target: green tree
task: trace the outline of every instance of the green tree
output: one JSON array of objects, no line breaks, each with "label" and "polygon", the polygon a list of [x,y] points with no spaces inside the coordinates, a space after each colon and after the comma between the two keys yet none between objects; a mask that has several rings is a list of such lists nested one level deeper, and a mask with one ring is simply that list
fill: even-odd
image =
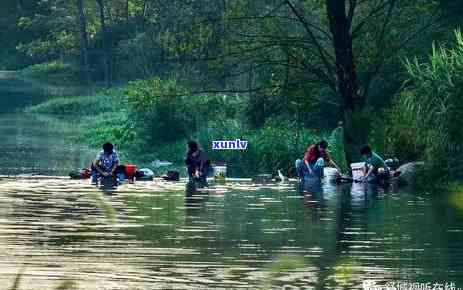
[{"label": "green tree", "polygon": [[84,5],[83,0],[76,0],[76,5],[77,13],[79,21],[80,41],[80,47],[81,69],[81,80],[86,84],[90,83],[90,72],[88,54],[88,42],[87,25],[87,21],[84,10]]},{"label": "green tree", "polygon": [[[198,80],[208,82],[209,86],[216,86],[217,90],[241,92],[248,92],[250,99],[250,112],[256,112],[264,116],[255,116],[255,125],[262,125],[264,120],[273,115],[298,116],[297,111],[301,109],[299,96],[303,95],[305,104],[310,108],[323,107],[322,115],[334,117],[333,127],[341,120],[344,125],[346,159],[351,161],[358,146],[367,141],[367,136],[372,107],[367,105],[375,100],[379,90],[373,90],[384,79],[397,83],[393,76],[387,77],[389,63],[400,63],[400,57],[406,55],[404,49],[410,47],[418,36],[422,37],[441,22],[436,4],[425,0],[404,2],[391,0],[357,1],[336,0],[314,1],[287,0],[283,1],[252,1],[242,0],[224,4],[224,9],[217,11],[207,5],[209,1],[204,0],[202,7],[188,7],[193,15],[206,15],[193,28],[187,29],[183,25],[177,26],[175,42],[168,44],[178,60],[204,60],[208,62],[208,69],[228,80],[224,86],[216,77]],[[211,52],[210,48],[215,39],[220,39],[218,48]],[[192,24],[186,15],[185,23]]]}]

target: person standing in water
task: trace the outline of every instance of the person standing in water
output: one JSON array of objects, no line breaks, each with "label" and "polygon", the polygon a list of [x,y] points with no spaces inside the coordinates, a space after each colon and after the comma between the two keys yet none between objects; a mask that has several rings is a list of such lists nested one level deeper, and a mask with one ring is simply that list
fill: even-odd
[{"label": "person standing in water", "polygon": [[197,142],[193,141],[189,141],[187,145],[188,147],[185,160],[190,181],[198,181],[198,187],[203,187],[208,186],[207,181],[207,177],[211,170],[211,162],[207,154],[203,150],[199,148]]},{"label": "person standing in water", "polygon": [[108,142],[103,145],[103,150],[99,152],[94,162],[93,160],[91,173],[92,177],[92,183],[95,184],[97,183],[99,177],[114,177],[115,179],[115,174],[120,162],[119,159],[118,153],[114,150],[114,146]]},{"label": "person standing in water", "polygon": [[324,170],[325,162],[317,144],[309,146],[305,153],[303,160],[298,159],[295,163],[296,169],[299,179],[299,187],[302,192],[306,186],[315,186],[319,187],[322,179],[324,175]]}]

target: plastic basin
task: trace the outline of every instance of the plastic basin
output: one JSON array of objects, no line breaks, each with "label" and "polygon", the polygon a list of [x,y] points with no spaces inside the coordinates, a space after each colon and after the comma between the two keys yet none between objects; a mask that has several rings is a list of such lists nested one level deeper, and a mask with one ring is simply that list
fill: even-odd
[{"label": "plastic basin", "polygon": [[137,170],[137,166],[135,165],[127,164],[129,165],[125,165],[125,173],[128,178],[132,178],[134,177]]}]

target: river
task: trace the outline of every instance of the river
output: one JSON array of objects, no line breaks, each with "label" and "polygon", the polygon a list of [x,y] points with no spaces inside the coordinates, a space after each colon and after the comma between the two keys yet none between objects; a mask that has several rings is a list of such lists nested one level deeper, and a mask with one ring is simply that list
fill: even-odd
[{"label": "river", "polygon": [[[43,116],[26,115],[17,111],[23,106],[47,98],[38,92],[12,90],[0,80],[0,97],[3,103],[11,106],[0,114],[0,157],[2,174],[24,175],[0,179],[0,289],[9,289],[18,273],[23,273],[18,289],[54,289],[64,281],[75,283],[79,289],[267,289],[272,287],[290,289],[363,289],[362,284],[411,283],[447,283],[463,289],[463,212],[453,205],[444,193],[438,195],[406,188],[381,190],[357,184],[340,186],[326,183],[321,193],[311,196],[301,196],[296,192],[294,183],[261,185],[248,182],[232,182],[217,184],[191,199],[184,197],[184,182],[170,183],[158,180],[124,185],[110,195],[97,190],[86,181],[72,181],[59,175],[85,164],[93,153],[75,140],[76,128]],[[392,289],[426,289],[397,287]]]},{"label": "river", "polygon": [[94,152],[90,152],[87,147],[76,142],[80,133],[78,128],[72,124],[79,121],[70,118],[64,119],[65,123],[51,117],[21,113],[25,107],[46,100],[50,91],[47,86],[36,86],[34,82],[29,82],[18,79],[0,79],[0,134],[1,138],[0,155],[0,175],[36,174],[43,175],[66,175],[72,170],[87,167],[91,160]]}]

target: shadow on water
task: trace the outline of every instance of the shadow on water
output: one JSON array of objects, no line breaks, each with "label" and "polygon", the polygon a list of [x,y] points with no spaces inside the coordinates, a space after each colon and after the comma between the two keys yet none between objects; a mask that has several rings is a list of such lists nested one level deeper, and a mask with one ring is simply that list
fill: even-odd
[{"label": "shadow on water", "polygon": [[201,213],[205,208],[205,204],[209,198],[209,191],[202,189],[198,189],[196,183],[191,181],[188,181],[185,186],[185,226],[193,226],[195,221]]},{"label": "shadow on water", "polygon": [[312,221],[317,222],[321,221],[328,213],[326,212],[327,206],[327,200],[324,193],[325,190],[320,183],[314,183],[312,184],[307,184],[303,189],[299,189],[299,193],[302,197],[303,203],[307,208],[309,208],[312,215]]}]

